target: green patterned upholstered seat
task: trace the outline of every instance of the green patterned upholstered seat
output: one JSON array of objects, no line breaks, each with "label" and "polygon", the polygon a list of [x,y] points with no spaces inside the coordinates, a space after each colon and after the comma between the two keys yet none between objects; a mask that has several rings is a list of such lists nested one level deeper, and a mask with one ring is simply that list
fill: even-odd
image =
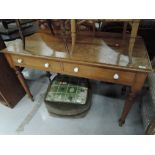
[{"label": "green patterned upholstered seat", "polygon": [[64,115],[68,116],[75,115],[79,114],[89,109],[90,105],[90,99],[88,101],[88,95],[89,97],[90,98],[90,95],[88,86],[88,82],[86,79],[82,78],[72,77],[73,76],[58,75],[52,82],[49,86],[47,92],[45,96],[45,101],[47,108],[50,113],[52,113],[60,115]]}]

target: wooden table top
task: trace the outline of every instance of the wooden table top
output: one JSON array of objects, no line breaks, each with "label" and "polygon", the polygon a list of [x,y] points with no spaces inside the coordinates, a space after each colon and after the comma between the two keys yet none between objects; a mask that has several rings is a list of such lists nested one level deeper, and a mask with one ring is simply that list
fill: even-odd
[{"label": "wooden table top", "polygon": [[67,42],[68,47],[68,51],[61,37],[56,37],[52,36],[49,32],[39,32],[27,37],[26,38],[26,48],[27,49],[23,50],[22,45],[22,39],[17,39],[13,41],[5,42],[7,47],[6,49],[2,50],[2,52],[7,52],[7,53],[27,55],[37,57],[37,56],[41,57],[45,57],[57,59],[64,59],[68,60],[77,61],[87,62],[95,64],[106,65],[125,68],[129,70],[134,70],[148,72],[152,71],[152,69],[148,54],[143,41],[141,37],[137,37],[133,53],[133,64],[129,65],[128,53],[127,55],[129,38],[128,35],[125,40],[122,39],[122,35],[118,33],[96,32],[96,37],[94,37],[88,33],[84,35],[79,33],[77,40],[75,48],[72,54],[70,53],[71,49],[71,43],[69,38]]}]

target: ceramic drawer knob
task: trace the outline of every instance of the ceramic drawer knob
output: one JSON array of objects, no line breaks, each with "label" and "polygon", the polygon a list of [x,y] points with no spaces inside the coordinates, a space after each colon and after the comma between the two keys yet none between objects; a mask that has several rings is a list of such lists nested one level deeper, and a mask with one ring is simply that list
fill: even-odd
[{"label": "ceramic drawer knob", "polygon": [[22,63],[24,61],[21,59],[17,59],[18,64],[19,63]]},{"label": "ceramic drawer knob", "polygon": [[79,70],[78,66],[77,68],[76,66],[74,69],[74,73],[75,71],[77,73]]},{"label": "ceramic drawer knob", "polygon": [[49,63],[45,63],[44,65],[46,69],[47,68],[49,67]]},{"label": "ceramic drawer knob", "polygon": [[120,79],[119,78],[119,75],[118,74],[114,74],[113,78],[116,80]]}]

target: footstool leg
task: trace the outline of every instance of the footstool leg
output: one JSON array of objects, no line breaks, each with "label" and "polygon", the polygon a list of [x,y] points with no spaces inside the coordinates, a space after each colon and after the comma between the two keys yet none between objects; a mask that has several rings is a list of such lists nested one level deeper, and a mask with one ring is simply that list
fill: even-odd
[{"label": "footstool leg", "polygon": [[49,80],[51,82],[50,76],[51,78],[51,73],[47,71],[46,73]]}]

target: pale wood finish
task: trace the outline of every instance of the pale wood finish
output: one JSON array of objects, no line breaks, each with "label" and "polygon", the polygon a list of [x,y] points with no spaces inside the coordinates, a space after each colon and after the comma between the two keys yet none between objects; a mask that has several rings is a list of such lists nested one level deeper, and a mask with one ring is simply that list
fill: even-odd
[{"label": "pale wood finish", "polygon": [[[15,66],[26,67],[32,68],[35,69],[47,71],[51,71],[52,70],[53,72],[64,73],[75,76],[91,78],[92,79],[105,81],[110,82],[118,83],[127,85],[131,85],[133,82],[135,75],[135,73],[127,71],[126,72],[116,69],[107,69],[102,67],[90,65],[84,65],[77,63],[72,63],[72,65],[69,61],[68,63],[61,61],[56,61],[48,59],[42,58],[29,57],[20,55],[12,55],[13,64],[15,64]],[[114,80],[113,76],[115,75],[116,74],[120,75],[118,80]],[[74,68],[77,67],[78,67],[79,71],[76,73],[74,72]],[[49,67],[47,68],[46,69],[45,64],[49,64]],[[22,63],[18,63],[19,58],[21,61],[22,59]],[[128,76],[125,75],[129,74],[128,75]]]},{"label": "pale wood finish", "polygon": [[[133,82],[135,77],[135,73],[130,72],[126,72],[118,70],[112,69],[107,69],[100,67],[89,66],[77,64],[63,63],[63,71],[66,75],[67,74],[75,76],[90,78],[92,79],[104,81],[108,82],[117,83],[128,85],[132,85]],[[114,77],[115,74],[117,74],[119,75],[119,79],[115,80]],[[74,72],[75,67],[76,68],[78,68],[78,72]],[[126,76],[127,75],[129,76]]]},{"label": "pale wood finish", "polygon": [[[133,70],[144,71],[148,72],[152,70],[149,58],[143,41],[139,36],[136,40],[133,52],[133,60],[132,64],[129,64],[127,52],[128,50],[128,44],[129,38],[126,34],[126,39],[122,41],[122,34],[106,33],[96,32],[95,35],[99,38],[92,38],[90,33],[80,33],[73,53],[70,55],[67,50],[62,39],[55,37],[51,36],[51,34],[47,33],[37,33],[33,35],[26,38],[27,45],[26,46],[26,50],[23,50],[22,46],[22,42],[19,40],[12,41],[7,43],[8,51],[7,49],[1,50],[5,53],[18,54],[29,56],[40,57],[56,60],[61,59],[61,61],[67,61],[72,62],[76,61],[79,63],[84,63],[96,65],[104,67],[113,68],[119,68],[122,70]],[[70,52],[72,46],[69,41],[68,46]],[[120,46],[115,46],[116,42]],[[121,55],[119,59],[118,55]]]},{"label": "pale wood finish", "polygon": [[[105,20],[103,21],[110,22],[124,22],[123,35],[123,39],[125,39],[125,35],[128,22],[130,24],[132,28],[131,33],[129,44],[128,49],[129,63],[132,64],[132,55],[135,42],[135,41],[137,34],[140,21],[140,20],[137,19],[135,20],[121,19],[123,20],[117,19],[113,19],[109,20]],[[76,41],[76,21],[77,20],[73,19],[71,21],[71,29],[72,45],[72,51],[71,49],[72,53],[75,47]],[[95,27],[93,27],[94,35],[95,33]],[[86,21],[84,20],[82,20],[82,22],[80,24]]]},{"label": "pale wood finish", "polygon": [[[48,71],[52,70],[54,72],[62,72],[62,68],[61,65],[59,61],[56,61],[48,60],[44,58],[40,58],[30,57],[19,55],[12,55],[12,59],[14,64],[16,65],[14,66],[27,67],[40,70]],[[22,60],[22,63],[18,63],[19,58],[20,59]],[[45,64],[48,64],[49,65],[46,69]]]},{"label": "pale wood finish", "polygon": [[132,29],[129,43],[129,50],[128,48],[129,55],[129,62],[131,65],[132,61],[132,54],[135,42],[138,30],[139,25],[139,21],[134,21],[132,24]]},{"label": "pale wood finish", "polygon": [[[141,89],[144,83],[146,77],[148,73],[152,70],[148,56],[143,42],[141,39],[137,39],[135,43],[135,55],[132,59],[135,61],[133,66],[111,63],[111,59],[108,59],[107,63],[105,63],[105,53],[109,44],[113,46],[113,50],[111,54],[109,50],[109,55],[111,56],[114,51],[114,53],[114,54],[119,53],[117,50],[124,51],[124,49],[127,49],[126,43],[120,41],[120,47],[115,47],[115,38],[117,38],[117,41],[121,40],[122,35],[113,34],[114,38],[108,33],[104,33],[106,37],[104,40],[100,39],[94,39],[90,37],[84,37],[81,34],[81,39],[77,43],[75,47],[72,55],[69,55],[62,40],[45,33],[38,33],[26,38],[27,44],[26,50],[22,50],[22,42],[17,40],[7,44],[8,48],[3,50],[7,59],[10,65],[16,72],[25,90],[29,95],[32,99],[31,93],[18,67],[27,67],[41,70],[50,71],[71,75],[109,82],[122,84],[126,85],[131,86],[131,92],[126,100],[123,111],[119,120],[119,125],[123,124],[133,104],[134,99]],[[114,74],[120,75],[118,79],[114,79]],[[102,35],[102,33],[97,33],[97,31],[95,35]],[[48,67],[44,67],[47,62],[49,65]],[[18,59],[23,59],[19,64]],[[69,45],[69,49],[71,49],[71,42]],[[126,39],[130,39],[126,35]],[[138,68],[141,64],[142,68]],[[73,69],[78,68],[78,71]],[[106,46],[104,41],[106,41]]]},{"label": "pale wood finish", "polygon": [[73,18],[71,21],[71,32],[72,44],[71,53],[72,53],[75,47],[76,37],[76,22]]}]

